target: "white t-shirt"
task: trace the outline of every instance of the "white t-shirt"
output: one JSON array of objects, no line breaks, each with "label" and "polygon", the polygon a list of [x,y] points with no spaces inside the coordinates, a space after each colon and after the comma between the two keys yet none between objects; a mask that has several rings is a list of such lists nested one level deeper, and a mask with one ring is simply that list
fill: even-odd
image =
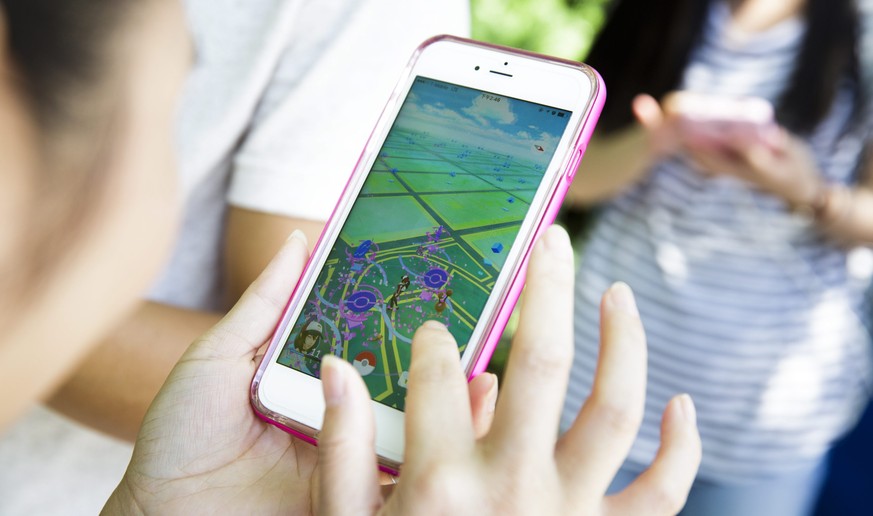
[{"label": "white t-shirt", "polygon": [[[468,34],[469,14],[467,0],[439,2],[388,0],[278,1],[246,2],[244,10],[250,17],[226,15],[244,9],[231,0],[189,0],[195,40],[198,44],[198,64],[189,82],[181,114],[180,143],[180,168],[186,213],[176,248],[167,269],[150,294],[150,299],[192,309],[225,309],[221,280],[224,221],[228,204],[251,210],[312,220],[327,220],[393,87],[416,47],[426,38],[441,33]],[[262,30],[266,19],[271,30]]]},{"label": "white t-shirt", "polygon": [[[429,2],[416,0],[186,0],[199,58],[180,103],[179,132],[179,169],[186,213],[176,248],[165,271],[150,293],[151,300],[203,309],[223,309],[220,276],[224,221],[228,204],[254,210],[315,220],[327,218],[406,62],[420,41],[438,33],[468,34],[469,24],[468,0]],[[10,429],[0,442],[0,514],[96,514],[119,481],[130,457],[131,447],[77,426],[41,407]]]}]

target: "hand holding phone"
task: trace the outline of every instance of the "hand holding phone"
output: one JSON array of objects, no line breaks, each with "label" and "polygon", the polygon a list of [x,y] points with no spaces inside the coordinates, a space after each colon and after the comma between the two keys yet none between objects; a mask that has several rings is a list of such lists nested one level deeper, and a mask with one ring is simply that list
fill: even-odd
[{"label": "hand holding phone", "polygon": [[451,37],[439,37],[422,44],[387,105],[289,303],[251,387],[252,405],[266,420],[309,441],[316,442],[321,428],[324,408],[320,378],[323,357],[331,355],[351,363],[362,376],[370,392],[376,420],[376,449],[383,469],[396,472],[403,460],[405,408],[413,334],[425,321],[436,320],[448,328],[455,340],[467,379],[483,371],[523,285],[525,265],[535,238],[553,221],[576,170],[603,103],[604,89],[597,73],[584,65]]},{"label": "hand holding phone", "polygon": [[664,411],[660,452],[650,468],[620,494],[603,497],[633,441],[642,417],[645,393],[646,363],[645,337],[632,295],[627,285],[616,285],[605,294],[602,304],[602,342],[595,386],[572,428],[558,440],[558,420],[572,362],[573,344],[573,257],[568,236],[557,227],[545,234],[530,260],[526,296],[493,426],[487,435],[477,440],[470,421],[464,375],[451,334],[439,325],[424,327],[416,334],[409,379],[407,461],[392,496],[383,501],[376,478],[373,441],[374,423],[368,391],[354,369],[338,358],[324,364],[324,387],[327,407],[320,451],[320,510],[327,514],[468,514],[472,512],[487,514],[676,514],[682,507],[696,473],[701,451],[693,405],[687,395],[675,397]]},{"label": "hand holding phone", "polygon": [[[270,336],[308,257],[307,244],[302,233],[296,232],[267,268],[222,321],[194,343],[175,367],[147,412],[138,436],[130,464],[118,487],[107,502],[105,512],[109,514],[145,513],[150,514],[296,514],[309,509],[316,494],[317,449],[265,423],[252,411],[247,389],[258,366],[259,349]],[[496,393],[496,379],[481,374],[469,386],[468,408],[478,436],[484,434],[490,425]]]},{"label": "hand holding phone", "polygon": [[653,135],[651,140],[666,142],[662,147],[668,150],[657,157],[682,150],[701,172],[714,175],[731,176],[746,182],[759,190],[784,200],[788,208],[814,213],[829,202],[830,189],[823,177],[808,142],[779,126],[774,120],[772,106],[763,99],[751,97],[720,97],[687,92],[675,92],[666,96],[660,107],[650,96],[640,96],[635,101],[635,111],[642,125]]},{"label": "hand holding phone", "polygon": [[[296,445],[292,436],[274,430],[253,414],[245,389],[256,369],[258,350],[270,336],[287,298],[308,257],[306,241],[301,233],[295,233],[266,269],[221,322],[192,344],[173,369],[144,417],[127,471],[102,512],[109,514],[276,513],[297,512],[311,500],[311,478],[315,473],[317,454],[313,447]],[[257,493],[257,498],[240,496],[240,492]]]},{"label": "hand holding phone", "polygon": [[683,91],[668,94],[662,102],[665,115],[676,120],[679,137],[685,145],[697,149],[709,149],[742,148],[759,143],[772,147],[778,144],[781,133],[775,121],[773,106],[767,101],[757,97],[728,96],[712,95]]}]

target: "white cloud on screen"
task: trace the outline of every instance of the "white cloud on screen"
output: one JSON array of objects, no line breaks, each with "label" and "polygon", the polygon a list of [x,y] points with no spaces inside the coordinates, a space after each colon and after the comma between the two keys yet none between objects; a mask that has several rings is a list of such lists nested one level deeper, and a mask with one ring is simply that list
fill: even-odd
[{"label": "white cloud on screen", "polygon": [[480,122],[483,125],[487,127],[493,121],[505,125],[511,124],[515,122],[516,118],[515,114],[511,111],[509,102],[504,99],[500,102],[496,102],[488,99],[483,96],[475,97],[472,105],[463,109],[463,112]]},{"label": "white cloud on screen", "polygon": [[[515,127],[509,126],[504,129],[492,125],[482,114],[466,116],[475,106],[475,101],[473,106],[461,110],[466,114],[447,108],[442,108],[427,104],[423,105],[408,103],[404,108],[401,116],[398,121],[398,125],[409,130],[428,132],[435,136],[449,140],[454,139],[473,147],[480,147],[494,153],[510,155],[546,166],[550,160],[560,140],[559,135],[554,135],[544,132],[538,134]],[[515,120],[515,116],[507,107],[503,107]],[[545,152],[537,151],[536,145],[544,148]]]}]

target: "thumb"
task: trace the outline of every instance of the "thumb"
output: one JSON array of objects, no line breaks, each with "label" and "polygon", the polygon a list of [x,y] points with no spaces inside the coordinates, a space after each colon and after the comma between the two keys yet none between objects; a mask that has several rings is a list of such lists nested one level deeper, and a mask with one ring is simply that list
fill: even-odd
[{"label": "thumb", "polygon": [[632,102],[632,111],[638,122],[645,128],[649,130],[653,130],[659,128],[663,122],[664,118],[664,114],[660,105],[656,99],[650,95],[646,94],[640,94],[635,97]]},{"label": "thumb", "polygon": [[[653,97],[646,94],[642,94],[635,97],[632,103],[632,110],[638,122],[647,134],[649,151],[651,158],[659,159],[676,151],[679,146],[679,138],[676,130],[675,123],[670,123],[664,107]],[[664,102],[669,102],[670,96]]]},{"label": "thumb", "polygon": [[484,373],[471,380],[468,384],[470,403],[473,419],[474,432],[477,439],[481,438],[488,434],[493,422],[498,394],[498,379],[496,375],[489,373]]},{"label": "thumb", "polygon": [[352,514],[374,514],[382,504],[375,453],[375,424],[368,391],[361,378],[349,363],[329,354],[322,362],[321,376],[326,406],[322,431],[319,437],[319,512],[330,516]]},{"label": "thumb", "polygon": [[258,348],[266,342],[274,330],[284,310],[308,258],[306,238],[302,232],[297,230],[288,239],[282,248],[258,278],[246,291],[237,303],[224,318],[197,342],[202,346],[207,347],[210,353],[225,358],[233,358],[252,357]]}]

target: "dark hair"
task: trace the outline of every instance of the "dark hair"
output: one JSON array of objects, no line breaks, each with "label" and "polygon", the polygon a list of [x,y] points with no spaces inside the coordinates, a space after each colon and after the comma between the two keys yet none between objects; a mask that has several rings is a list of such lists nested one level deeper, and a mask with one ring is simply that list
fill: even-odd
[{"label": "dark hair", "polygon": [[[692,51],[701,38],[709,10],[715,0],[616,0],[607,22],[585,61],[599,71],[604,78],[609,92],[599,126],[601,132],[608,133],[625,127],[633,121],[631,101],[637,94],[647,93],[658,99],[678,87]],[[859,84],[859,61],[857,49],[860,31],[858,10],[854,0],[807,0],[805,11],[807,28],[794,72],[776,107],[778,121],[792,131],[803,134],[812,131],[829,111],[841,82],[847,78],[855,82],[855,99],[860,107],[864,100]]]},{"label": "dark hair", "polygon": [[108,91],[109,85],[120,78],[109,72],[119,52],[115,40],[122,30],[133,0],[0,0],[0,8],[5,18],[7,45],[14,71],[13,76],[40,133],[40,165],[35,182],[38,199],[26,221],[29,237],[22,250],[28,269],[17,274],[27,292],[29,282],[38,279],[58,261],[88,217],[93,214],[94,200],[104,191],[112,130],[115,123],[118,96]]},{"label": "dark hair", "polygon": [[119,30],[122,16],[131,2],[124,0],[0,0],[7,19],[8,45],[23,87],[41,129],[48,129],[63,124],[81,124],[83,115],[77,105],[80,95],[95,89],[105,78],[105,72],[113,50],[110,42]]},{"label": "dark hair", "polygon": [[316,318],[310,318],[304,323],[303,328],[294,341],[294,346],[297,351],[303,352],[307,351],[304,346],[306,337],[310,336],[316,338],[316,345],[323,336],[320,332],[313,330],[306,329],[314,322],[318,322]]}]

